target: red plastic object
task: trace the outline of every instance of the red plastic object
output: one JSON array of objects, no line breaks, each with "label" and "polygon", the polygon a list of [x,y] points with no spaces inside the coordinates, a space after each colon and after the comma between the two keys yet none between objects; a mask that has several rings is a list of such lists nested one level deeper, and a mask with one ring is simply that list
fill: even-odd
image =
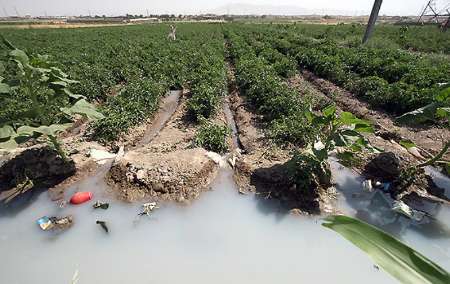
[{"label": "red plastic object", "polygon": [[84,203],[92,199],[93,195],[92,192],[77,192],[71,197],[70,202],[71,204],[75,204],[75,205]]}]

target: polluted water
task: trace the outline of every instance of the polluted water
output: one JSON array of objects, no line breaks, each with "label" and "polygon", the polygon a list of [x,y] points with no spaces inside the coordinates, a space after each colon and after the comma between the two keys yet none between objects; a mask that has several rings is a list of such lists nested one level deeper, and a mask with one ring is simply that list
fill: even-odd
[{"label": "polluted water", "polygon": [[[240,195],[233,180],[233,170],[224,168],[220,170],[209,191],[188,206],[173,204],[161,204],[147,216],[137,216],[142,210],[142,204],[121,203],[110,197],[101,172],[66,189],[66,200],[77,191],[93,191],[93,200],[80,205],[67,205],[61,208],[43,192],[29,196],[26,205],[13,203],[11,208],[0,209],[0,248],[3,260],[0,266],[0,283],[72,283],[74,274],[79,283],[314,283],[396,283],[395,279],[375,266],[367,255],[336,233],[321,226],[321,218],[282,214],[276,203],[254,195]],[[352,197],[352,193],[362,192],[361,179],[350,171],[333,162],[334,177],[338,183],[338,205],[343,212],[372,222],[375,217],[385,218],[382,228],[392,233],[446,269],[450,270],[449,251],[450,245],[449,236],[428,234],[426,229],[412,223],[400,216],[397,221],[391,216],[371,216],[378,213],[365,212],[374,198],[373,196]],[[36,223],[37,218],[44,216],[73,216],[74,224],[70,229],[60,232],[42,231]],[[110,203],[107,210],[97,210],[92,207],[96,200]],[[449,225],[448,210],[437,215],[444,227]],[[106,223],[108,232],[96,223],[98,219]],[[440,183],[450,189],[450,181],[441,178]],[[391,228],[402,225],[396,232]],[[436,224],[436,232],[443,229]]]}]

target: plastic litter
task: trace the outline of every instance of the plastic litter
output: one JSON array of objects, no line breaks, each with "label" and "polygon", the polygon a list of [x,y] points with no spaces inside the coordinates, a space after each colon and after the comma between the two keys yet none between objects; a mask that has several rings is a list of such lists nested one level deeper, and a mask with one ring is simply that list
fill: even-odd
[{"label": "plastic litter", "polygon": [[390,191],[391,184],[390,182],[386,182],[381,185],[383,185],[382,190],[382,191],[386,192],[386,193]]},{"label": "plastic litter", "polygon": [[220,166],[218,167],[223,167],[227,164],[226,163],[220,154],[213,152],[207,152],[206,155],[209,158],[217,164]]},{"label": "plastic litter", "polygon": [[362,184],[364,191],[371,192],[373,191],[372,181],[369,179],[364,181],[363,182]]},{"label": "plastic litter", "polygon": [[97,201],[93,204],[93,208],[96,209],[103,209],[105,210],[109,208],[109,203],[98,201]]},{"label": "plastic litter", "polygon": [[108,160],[115,159],[117,155],[104,150],[100,150],[92,148],[92,149],[89,150],[88,155],[90,157],[94,159],[97,163],[101,165],[106,164],[106,163]]},{"label": "plastic litter", "polygon": [[150,203],[146,203],[142,205],[143,209],[143,211],[137,215],[141,216],[144,215],[145,215],[149,216],[151,212],[155,209],[158,209],[157,204],[156,202],[152,202]]},{"label": "plastic litter", "polygon": [[413,209],[406,204],[402,201],[394,201],[392,208],[392,210],[407,217],[411,219],[419,222],[423,220],[427,213]]},{"label": "plastic litter", "polygon": [[93,195],[92,192],[77,192],[71,197],[70,202],[72,204],[76,205],[84,203],[92,199]]},{"label": "plastic litter", "polygon": [[102,221],[98,220],[97,219],[96,224],[99,224],[103,229],[106,233],[109,233],[109,230],[107,226],[105,221]]},{"label": "plastic litter", "polygon": [[45,216],[37,220],[37,224],[39,225],[41,229],[45,231],[48,230],[52,229],[54,225],[50,219],[49,217]]},{"label": "plastic litter", "polygon": [[73,225],[73,217],[71,216],[67,216],[62,218],[54,217],[49,217],[46,216],[42,217],[37,220],[37,224],[39,225],[42,230],[46,231],[54,229],[58,229],[63,230],[69,228]]}]

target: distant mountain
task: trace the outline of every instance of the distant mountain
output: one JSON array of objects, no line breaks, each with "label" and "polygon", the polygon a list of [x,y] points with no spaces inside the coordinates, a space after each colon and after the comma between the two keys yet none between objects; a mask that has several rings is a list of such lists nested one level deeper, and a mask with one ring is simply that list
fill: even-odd
[{"label": "distant mountain", "polygon": [[231,3],[212,10],[207,13],[222,15],[226,14],[237,15],[288,15],[286,16],[295,15],[340,15],[349,16],[366,15],[371,12],[359,11],[336,10],[326,9],[309,9],[301,7],[295,6],[290,6],[260,5],[241,3]]}]

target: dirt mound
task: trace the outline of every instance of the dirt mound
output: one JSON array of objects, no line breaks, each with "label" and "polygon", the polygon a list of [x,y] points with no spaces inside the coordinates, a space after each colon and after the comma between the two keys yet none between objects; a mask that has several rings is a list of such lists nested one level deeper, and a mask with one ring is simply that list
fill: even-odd
[{"label": "dirt mound", "polygon": [[182,150],[165,153],[159,153],[142,151],[138,150],[127,153],[120,161],[120,162],[112,167],[108,175],[109,180],[122,189],[118,193],[120,198],[129,201],[134,201],[149,198],[155,201],[160,200],[172,200],[179,201],[195,199],[204,190],[214,176],[218,167],[212,160],[207,157],[204,149],[197,148],[195,149]]},{"label": "dirt mound", "polygon": [[27,191],[34,188],[46,188],[54,186],[74,174],[76,170],[75,163],[72,161],[65,161],[58,155],[56,151],[48,147],[36,146],[6,158],[0,167],[0,192],[8,191],[26,183],[28,183],[30,188],[27,188]]},{"label": "dirt mound", "polygon": [[[151,141],[126,153],[111,169],[107,175],[107,179],[119,198],[128,201],[150,200],[155,201],[183,201],[195,199],[205,190],[217,173],[218,165],[207,156],[207,151],[201,148],[193,148],[193,139],[200,125],[192,123],[187,119],[186,98],[182,97],[179,106],[167,122],[162,130],[155,134]],[[218,117],[222,118],[223,114],[218,113]]]}]

